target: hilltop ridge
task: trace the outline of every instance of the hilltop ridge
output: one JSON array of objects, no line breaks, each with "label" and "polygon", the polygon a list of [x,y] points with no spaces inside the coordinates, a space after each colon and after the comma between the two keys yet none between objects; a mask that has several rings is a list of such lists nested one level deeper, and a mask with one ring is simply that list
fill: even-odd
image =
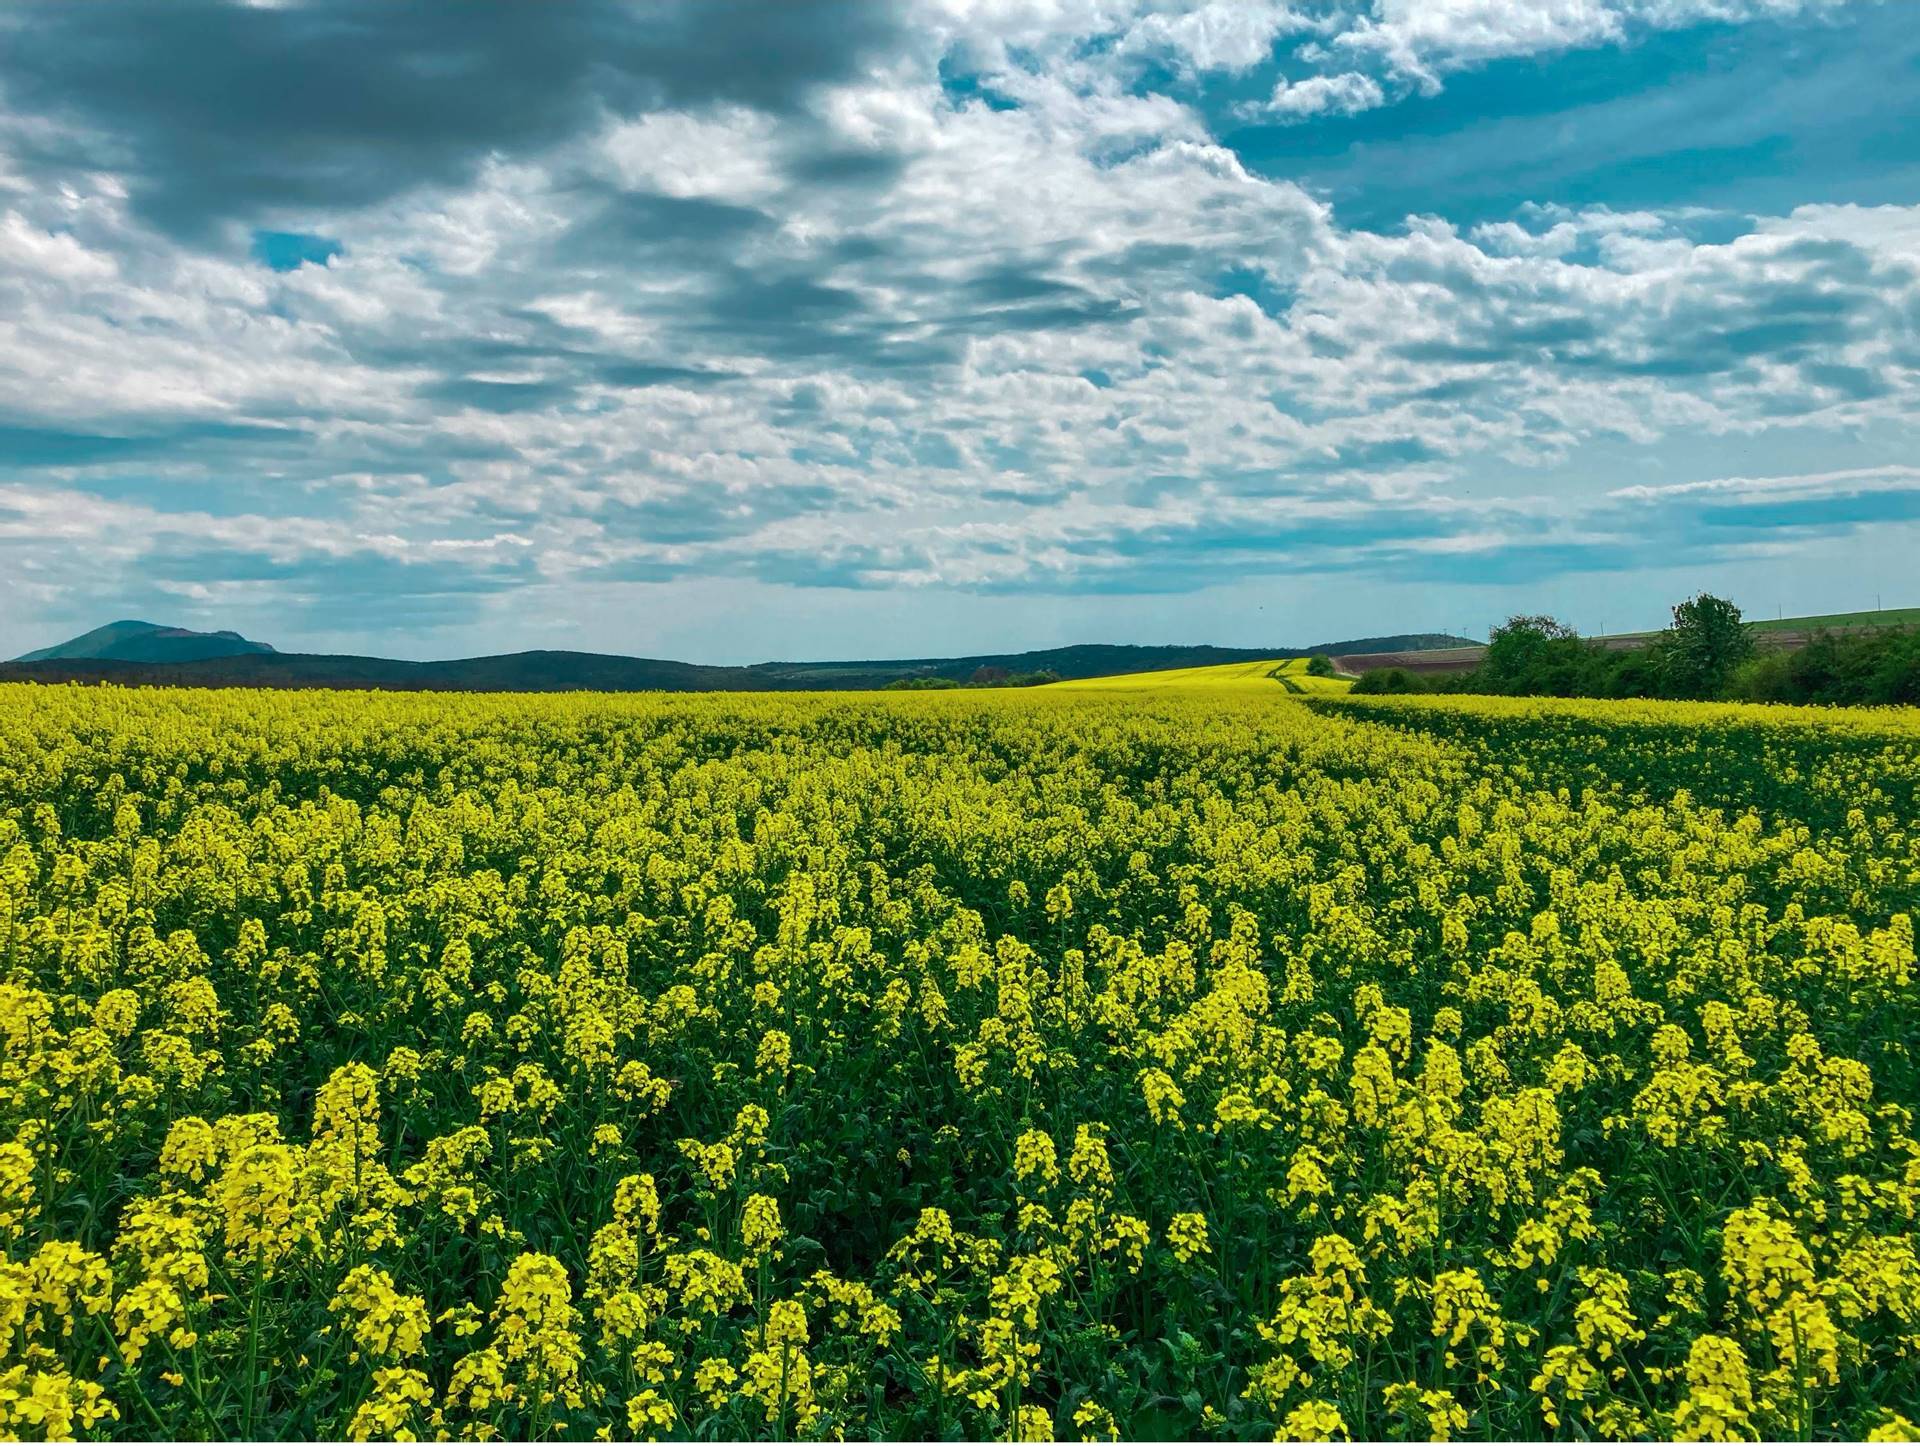
[{"label": "hilltop ridge", "polygon": [[212,687],[358,688],[436,691],[770,691],[875,689],[902,679],[944,679],[959,683],[1038,674],[1074,679],[1295,657],[1456,647],[1472,641],[1443,634],[1406,634],[1293,647],[1246,649],[1198,645],[1083,644],[1057,648],[958,657],[835,661],[778,661],[739,666],[561,650],[542,650],[425,662],[356,655],[285,653],[230,632],[205,633],[144,623],[115,623],[0,666],[0,679]]},{"label": "hilltop ridge", "polygon": [[173,664],[247,655],[274,654],[273,646],[250,640],[231,630],[205,632],[136,620],[118,620],[56,645],[24,654],[15,662],[26,663],[86,660],[157,664]]}]

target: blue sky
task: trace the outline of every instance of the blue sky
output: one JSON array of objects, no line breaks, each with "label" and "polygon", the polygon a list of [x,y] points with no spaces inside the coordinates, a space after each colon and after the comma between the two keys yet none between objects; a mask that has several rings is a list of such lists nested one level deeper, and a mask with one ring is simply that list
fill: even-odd
[{"label": "blue sky", "polygon": [[110,3],[21,3],[0,14],[0,656],[127,616],[240,630],[283,647],[427,657],[558,646],[719,661],[964,652],[1100,640],[1278,645],[1431,627],[1479,633],[1511,611],[1553,611],[1585,630],[1646,626],[1702,586],[1767,615],[1920,601],[1920,32],[1910,0],[908,0],[891,4],[584,1],[561,7]]}]

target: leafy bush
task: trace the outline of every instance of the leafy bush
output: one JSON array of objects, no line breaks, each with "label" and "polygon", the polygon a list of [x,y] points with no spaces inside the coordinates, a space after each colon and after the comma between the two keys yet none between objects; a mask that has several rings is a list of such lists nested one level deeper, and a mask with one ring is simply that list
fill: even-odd
[{"label": "leafy bush", "polygon": [[1875,629],[1849,633],[1818,633],[1798,651],[1759,648],[1734,603],[1703,593],[1673,608],[1674,625],[1637,648],[1614,648],[1581,639],[1571,628],[1548,616],[1516,616],[1495,630],[1482,663],[1471,672],[1428,681],[1424,689],[1405,687],[1385,678],[1356,692],[1446,691],[1517,696],[1706,699],[1833,705],[1920,704],[1920,629]]},{"label": "leafy bush", "polygon": [[1403,694],[1429,691],[1428,684],[1419,676],[1399,666],[1382,669],[1372,669],[1361,674],[1354,683],[1350,693],[1362,695]]},{"label": "leafy bush", "polygon": [[1760,653],[1734,676],[1733,696],[1763,701],[1843,705],[1920,705],[1920,630],[1902,628],[1843,633],[1819,632],[1798,651]]},{"label": "leafy bush", "polygon": [[1039,686],[1060,681],[1060,674],[1048,669],[1027,672],[1016,672],[994,665],[982,665],[968,676],[967,687],[1016,688]]},{"label": "leafy bush", "polygon": [[1729,681],[1727,690],[1732,697],[1749,702],[1778,703],[1802,702],[1807,700],[1798,697],[1794,676],[1794,654],[1784,650],[1770,649],[1755,653],[1735,669]]}]

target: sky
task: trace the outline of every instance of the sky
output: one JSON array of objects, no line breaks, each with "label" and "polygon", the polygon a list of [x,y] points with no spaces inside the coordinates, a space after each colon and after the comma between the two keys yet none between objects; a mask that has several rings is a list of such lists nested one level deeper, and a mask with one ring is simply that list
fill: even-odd
[{"label": "sky", "polygon": [[124,617],[242,632],[284,648],[423,658],[560,647],[717,662],[989,652],[1090,641],[1285,646],[1401,631],[1484,632],[1511,612],[1552,612],[1587,633],[1660,625],[1673,601],[1707,588],[1765,616],[1920,603],[1920,13],[1916,0],[793,0],[572,0],[564,5],[17,1],[0,10],[0,657]]}]

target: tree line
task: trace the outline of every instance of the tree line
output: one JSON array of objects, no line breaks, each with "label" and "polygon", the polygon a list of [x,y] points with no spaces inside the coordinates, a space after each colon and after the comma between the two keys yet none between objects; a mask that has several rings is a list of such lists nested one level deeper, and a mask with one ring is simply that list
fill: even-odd
[{"label": "tree line", "polygon": [[1737,604],[1705,592],[1673,607],[1671,625],[1641,646],[1623,649],[1583,637],[1550,615],[1518,615],[1493,630],[1485,656],[1473,671],[1445,676],[1419,675],[1398,667],[1363,673],[1352,691],[1363,694],[1428,692],[1575,697],[1654,698],[1844,705],[1920,704],[1920,629],[1896,628],[1846,632],[1819,631],[1801,648],[1770,647],[1745,623]]}]

